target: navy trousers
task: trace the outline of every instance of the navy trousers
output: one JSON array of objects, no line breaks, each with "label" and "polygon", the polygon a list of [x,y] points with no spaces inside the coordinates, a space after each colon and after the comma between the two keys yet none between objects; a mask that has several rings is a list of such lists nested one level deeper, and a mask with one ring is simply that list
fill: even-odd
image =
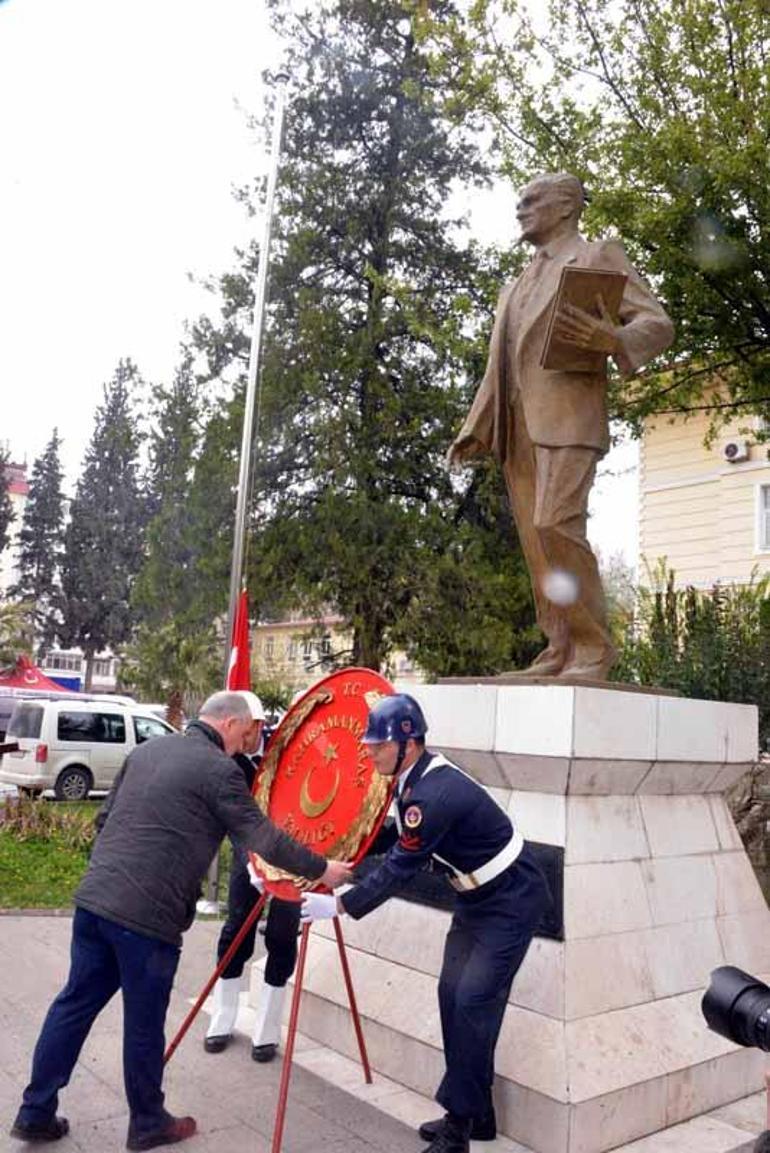
[{"label": "navy trousers", "polygon": [[525,846],[516,862],[504,875],[477,891],[459,897],[446,941],[438,991],[446,1071],[435,1097],[446,1111],[464,1118],[481,1118],[491,1110],[494,1075],[494,1054],[511,986],[534,934],[551,903],[547,882]]},{"label": "navy trousers", "polygon": [[[284,987],[294,971],[297,957],[297,937],[302,903],[271,898],[267,917],[265,937],[267,956],[265,978],[266,984],[278,987]],[[243,923],[260,897],[258,890],[251,884],[246,865],[246,856],[234,847],[228,895],[228,915],[219,937],[217,952],[218,960],[222,959]],[[246,964],[253,954],[257,924],[256,920],[222,974],[223,980],[240,977]]]},{"label": "navy trousers", "polygon": [[136,1137],[156,1132],[168,1122],[162,1089],[165,1017],[180,953],[179,947],[134,932],[78,907],[74,915],[70,971],[67,983],[50,1007],[33,1055],[31,1080],[24,1093],[18,1120],[26,1124],[44,1124],[56,1114],[59,1090],[66,1086],[94,1020],[119,988],[122,992],[124,1013],[123,1058],[125,1088],[130,1110],[129,1136]]}]

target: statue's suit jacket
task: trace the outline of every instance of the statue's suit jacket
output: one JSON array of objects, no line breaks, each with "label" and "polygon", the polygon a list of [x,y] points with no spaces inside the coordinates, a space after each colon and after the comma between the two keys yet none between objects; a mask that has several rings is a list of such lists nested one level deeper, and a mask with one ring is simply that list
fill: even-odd
[{"label": "statue's suit jacket", "polygon": [[620,310],[622,348],[614,358],[625,376],[665,349],[673,340],[673,326],[662,307],[628,260],[621,245],[614,241],[589,242],[577,233],[560,243],[555,251],[521,287],[521,300],[517,300],[514,323],[509,310],[510,300],[526,271],[516,280],[506,285],[500,294],[485,375],[456,441],[459,460],[487,451],[503,461],[507,458],[514,402],[518,395],[531,442],[548,447],[583,446],[605,453],[610,444],[606,396],[606,370],[598,374],[544,370],[540,365],[550,311],[564,266],[570,263],[583,267],[624,272],[628,278]]}]

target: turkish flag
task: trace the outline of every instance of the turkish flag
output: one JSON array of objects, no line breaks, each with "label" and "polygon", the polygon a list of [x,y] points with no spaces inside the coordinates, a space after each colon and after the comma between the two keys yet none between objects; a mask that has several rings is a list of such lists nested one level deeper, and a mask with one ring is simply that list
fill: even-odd
[{"label": "turkish flag", "polygon": [[248,610],[248,595],[245,589],[241,592],[238,602],[231,641],[231,652],[227,678],[227,690],[247,690],[251,689],[249,631]]}]

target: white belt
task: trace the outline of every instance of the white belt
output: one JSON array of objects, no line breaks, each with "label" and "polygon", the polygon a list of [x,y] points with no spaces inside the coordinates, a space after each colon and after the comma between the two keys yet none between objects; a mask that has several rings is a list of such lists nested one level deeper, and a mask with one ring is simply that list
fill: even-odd
[{"label": "white belt", "polygon": [[451,869],[454,875],[448,879],[450,884],[459,892],[472,891],[484,885],[504,872],[518,857],[523,848],[524,842],[523,835],[515,828],[511,839],[498,854],[474,871],[466,874],[459,873],[450,863],[434,854],[437,860],[446,865]]}]

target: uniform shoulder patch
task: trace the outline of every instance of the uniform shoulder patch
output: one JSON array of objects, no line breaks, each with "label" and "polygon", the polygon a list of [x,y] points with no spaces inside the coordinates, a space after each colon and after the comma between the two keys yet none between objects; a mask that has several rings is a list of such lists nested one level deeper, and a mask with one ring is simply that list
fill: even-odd
[{"label": "uniform shoulder patch", "polygon": [[422,812],[418,805],[412,804],[407,809],[404,815],[404,825],[410,829],[415,829],[419,827],[422,822],[423,817]]}]

